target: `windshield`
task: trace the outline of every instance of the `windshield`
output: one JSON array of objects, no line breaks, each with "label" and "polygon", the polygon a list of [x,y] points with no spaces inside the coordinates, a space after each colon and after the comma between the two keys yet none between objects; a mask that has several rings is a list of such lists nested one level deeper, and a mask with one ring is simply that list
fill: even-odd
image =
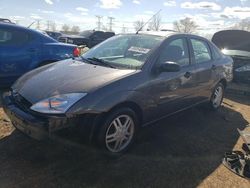
[{"label": "windshield", "polygon": [[96,58],[104,60],[116,67],[119,68],[138,69],[142,67],[149,55],[152,49],[153,49],[165,38],[151,35],[139,35],[135,34],[133,35],[119,35],[111,38],[97,46],[93,48],[85,54],[84,53],[83,58],[87,59]]}]

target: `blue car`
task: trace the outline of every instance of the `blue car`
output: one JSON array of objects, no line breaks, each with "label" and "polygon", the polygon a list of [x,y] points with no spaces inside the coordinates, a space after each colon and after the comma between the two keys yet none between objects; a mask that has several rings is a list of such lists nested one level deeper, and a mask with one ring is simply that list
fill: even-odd
[{"label": "blue car", "polygon": [[24,27],[16,25],[12,23],[8,23],[0,22],[0,87],[8,87],[18,78],[25,73],[31,70],[44,65],[61,60],[71,58],[75,56],[79,56],[80,52],[76,45],[68,44],[61,43],[55,40],[50,37],[45,35],[40,32]]}]

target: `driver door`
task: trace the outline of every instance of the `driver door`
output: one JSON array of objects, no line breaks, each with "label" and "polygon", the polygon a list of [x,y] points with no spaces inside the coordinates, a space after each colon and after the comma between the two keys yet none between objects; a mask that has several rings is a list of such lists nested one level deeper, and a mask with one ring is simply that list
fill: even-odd
[{"label": "driver door", "polygon": [[191,61],[187,39],[185,37],[179,38],[175,38],[168,42],[164,46],[161,51],[157,62],[155,66],[160,67],[161,63],[169,61],[170,62],[174,62],[180,65],[181,69],[179,72],[159,72],[153,79],[151,83],[150,91],[152,96],[153,96],[157,106],[155,111],[151,114],[153,119],[162,117],[174,113],[178,111],[186,108],[196,103],[196,99],[195,95],[196,91],[196,69],[195,64],[191,63]]}]

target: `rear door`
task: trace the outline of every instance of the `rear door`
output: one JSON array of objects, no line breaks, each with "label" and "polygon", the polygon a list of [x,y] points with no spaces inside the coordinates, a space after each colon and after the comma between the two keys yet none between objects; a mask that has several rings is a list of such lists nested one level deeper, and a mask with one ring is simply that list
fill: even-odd
[{"label": "rear door", "polygon": [[192,56],[194,62],[196,66],[196,85],[197,83],[196,91],[197,97],[200,97],[200,100],[206,100],[209,96],[210,98],[211,91],[211,87],[213,84],[213,78],[212,80],[213,71],[216,69],[210,48],[208,42],[199,38],[192,37],[191,39],[190,37],[190,43],[192,54],[191,52]]},{"label": "rear door", "polygon": [[2,78],[7,76],[9,80],[10,79],[14,80],[29,70],[33,63],[34,64],[39,58],[41,53],[40,48],[40,43],[37,43],[37,42],[32,34],[27,30],[27,31],[23,29],[11,27],[11,28],[6,27],[2,27],[1,29],[0,27],[0,74]]}]

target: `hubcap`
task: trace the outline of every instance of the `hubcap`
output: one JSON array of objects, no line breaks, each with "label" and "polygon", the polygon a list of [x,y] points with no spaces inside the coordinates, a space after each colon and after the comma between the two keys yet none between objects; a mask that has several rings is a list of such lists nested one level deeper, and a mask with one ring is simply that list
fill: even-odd
[{"label": "hubcap", "polygon": [[114,152],[119,152],[126,148],[128,146],[132,139],[134,134],[134,122],[133,120],[130,116],[126,115],[120,115],[112,121],[107,130],[105,140],[106,146],[109,151]]},{"label": "hubcap", "polygon": [[219,87],[217,87],[215,91],[213,96],[212,103],[215,108],[218,108],[220,106],[223,96],[223,89],[220,85]]}]

